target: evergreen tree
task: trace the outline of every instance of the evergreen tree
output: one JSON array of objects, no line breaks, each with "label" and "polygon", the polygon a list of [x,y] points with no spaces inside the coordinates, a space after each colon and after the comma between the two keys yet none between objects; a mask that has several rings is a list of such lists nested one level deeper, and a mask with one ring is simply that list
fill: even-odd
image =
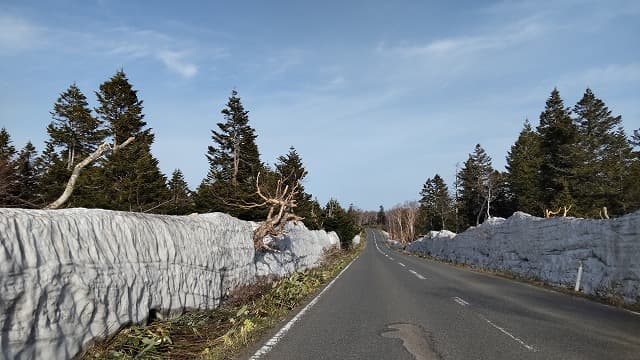
[{"label": "evergreen tree", "polygon": [[540,145],[540,139],[538,135],[532,128],[528,120],[526,120],[523,128],[517,140],[508,153],[506,160],[507,178],[506,180],[514,197],[515,209],[534,215],[542,216],[544,211],[544,206],[541,201],[542,195],[540,192],[540,168],[541,164]]},{"label": "evergreen tree", "polygon": [[96,93],[99,105],[95,110],[100,120],[107,124],[107,133],[115,145],[122,143],[131,136],[135,136],[135,140],[128,146],[112,154],[104,163],[101,176],[104,197],[102,206],[106,208],[129,211],[149,211],[149,209],[159,209],[158,205],[168,200],[168,193],[166,185],[166,177],[159,171],[158,162],[151,154],[150,147],[154,140],[154,136],[144,120],[142,101],[137,98],[137,90],[134,90],[124,72],[121,70],[100,86],[100,90]]},{"label": "evergreen tree", "polygon": [[168,184],[171,202],[168,205],[168,209],[167,213],[171,215],[184,215],[193,211],[194,205],[191,196],[192,195],[180,169],[175,169],[173,172]]},{"label": "evergreen tree", "polygon": [[49,141],[45,143],[45,148],[41,156],[36,159],[35,167],[39,178],[38,187],[38,191],[44,204],[48,204],[57,199],[63,192],[70,175],[63,160],[61,160],[52,142]]},{"label": "evergreen tree", "polygon": [[347,249],[350,247],[351,241],[360,231],[356,223],[355,213],[353,210],[350,212],[344,210],[337,200],[331,199],[326,205],[324,211],[325,215],[324,224],[325,231],[335,231],[340,239],[342,249]]},{"label": "evergreen tree", "polygon": [[453,207],[453,203],[447,186],[443,179],[437,173],[433,179],[429,178],[426,180],[420,193],[421,197],[419,201],[420,205],[419,216],[419,222],[418,231],[425,233],[432,230],[437,231],[451,228],[451,214]]},{"label": "evergreen tree", "polygon": [[94,151],[103,140],[106,134],[101,128],[102,122],[98,119],[93,117],[86,98],[76,84],[72,84],[57,100],[51,113],[53,120],[51,124],[47,127],[47,131],[51,139],[50,141],[54,146],[62,148],[62,156],[65,160],[67,170],[72,170],[73,166]]},{"label": "evergreen tree", "polygon": [[198,189],[197,206],[201,212],[221,211],[246,220],[259,220],[265,215],[264,211],[255,209],[245,209],[237,205],[260,202],[256,194],[255,183],[257,173],[261,172],[261,178],[267,182],[273,181],[273,175],[270,171],[260,160],[255,131],[249,124],[248,111],[245,110],[239,97],[237,91],[233,90],[226,106],[221,112],[225,121],[217,124],[219,130],[212,130],[212,138],[214,145],[208,147],[207,157],[210,167],[208,174]]},{"label": "evergreen tree", "polygon": [[492,187],[491,192],[490,215],[498,217],[507,218],[513,214],[517,209],[515,196],[512,191],[512,187],[510,183],[510,177],[508,173],[494,170],[490,177],[490,183]]},{"label": "evergreen tree", "polygon": [[26,208],[39,208],[41,205],[38,200],[38,195],[37,191],[38,181],[36,166],[36,157],[37,153],[36,149],[30,141],[29,141],[22,150],[18,153],[16,161],[16,168],[17,172],[16,177],[16,195],[18,202],[18,206]]},{"label": "evergreen tree", "polygon": [[312,195],[305,192],[302,182],[307,175],[308,174],[303,164],[302,159],[293,146],[291,146],[287,154],[279,157],[275,165],[277,176],[284,180],[284,184],[290,188],[292,188],[297,182],[299,185],[299,192],[295,198],[297,205],[294,211],[297,215],[303,217],[304,224],[309,228],[314,227],[314,220],[312,216]]},{"label": "evergreen tree", "polygon": [[582,98],[576,105],[573,111],[576,116],[577,140],[575,148],[575,180],[572,190],[574,194],[578,214],[593,217],[598,215],[601,208],[606,206],[610,214],[619,215],[626,212],[624,184],[631,158],[631,149],[621,124],[621,116],[613,116],[602,100],[597,98],[591,90],[587,88]]},{"label": "evergreen tree", "polygon": [[17,191],[16,187],[17,175],[15,159],[16,151],[12,143],[10,135],[6,129],[2,128],[0,131],[0,207],[9,207],[17,205],[15,196]]},{"label": "evergreen tree", "polygon": [[486,217],[486,208],[488,204],[492,199],[491,189],[493,185],[490,176],[493,171],[490,158],[480,144],[477,144],[473,152],[465,163],[458,175],[460,182],[460,211],[463,218],[462,220],[466,226],[477,225],[481,223]]},{"label": "evergreen tree", "polygon": [[386,221],[386,216],[384,208],[382,205],[380,205],[379,210],[377,214],[376,220],[377,224],[383,226],[383,227],[386,226],[387,220]]},{"label": "evergreen tree", "polygon": [[544,207],[549,208],[557,202],[557,198],[563,190],[565,185],[571,186],[573,180],[572,176],[575,166],[573,146],[576,138],[576,130],[570,115],[570,109],[565,107],[558,91],[555,87],[546,103],[545,109],[540,116],[540,123],[537,129],[540,139],[541,164],[540,169],[540,188]]}]

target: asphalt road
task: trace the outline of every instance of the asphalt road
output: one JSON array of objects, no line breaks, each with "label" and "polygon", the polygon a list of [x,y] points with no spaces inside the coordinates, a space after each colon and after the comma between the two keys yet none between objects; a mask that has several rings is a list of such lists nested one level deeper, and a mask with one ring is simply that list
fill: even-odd
[{"label": "asphalt road", "polygon": [[576,297],[558,293],[519,282],[457,268],[445,264],[397,253],[384,246],[382,232],[367,230],[368,243],[362,253],[340,277],[300,316],[274,339],[270,340],[267,352],[260,355],[259,359],[640,359],[640,315]]}]

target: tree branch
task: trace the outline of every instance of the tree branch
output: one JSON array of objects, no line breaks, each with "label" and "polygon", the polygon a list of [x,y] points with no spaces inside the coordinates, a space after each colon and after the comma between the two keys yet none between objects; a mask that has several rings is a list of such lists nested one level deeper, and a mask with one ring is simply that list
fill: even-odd
[{"label": "tree branch", "polygon": [[45,209],[57,209],[67,201],[72,194],[81,171],[85,167],[100,157],[106,152],[110,150],[115,151],[122,149],[133,141],[136,137],[129,137],[126,141],[119,145],[112,146],[107,142],[105,142],[98,147],[96,151],[95,151],[75,166],[62,195],[55,201],[45,207]]}]

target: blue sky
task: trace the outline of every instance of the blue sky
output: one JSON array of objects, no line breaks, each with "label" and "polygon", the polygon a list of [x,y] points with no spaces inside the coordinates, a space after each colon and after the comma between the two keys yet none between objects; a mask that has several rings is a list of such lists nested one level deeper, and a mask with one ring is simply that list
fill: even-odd
[{"label": "blue sky", "polygon": [[122,67],[144,101],[147,122],[157,136],[152,150],[165,174],[180,167],[193,188],[207,175],[206,148],[211,142],[210,131],[222,118],[220,113],[232,88],[237,88],[258,135],[258,143],[264,161],[272,163],[292,145],[298,149],[310,173],[304,186],[324,203],[331,197],[369,210],[415,199],[425,179],[439,173],[451,184],[457,161],[462,164],[476,143],[481,143],[493,159],[494,167],[504,169],[506,153],[515,140],[526,117],[535,125],[551,90],[557,86],[567,106],[573,106],[588,86],[617,114],[621,114],[627,132],[640,127],[640,2],[634,1],[259,1],[145,2],[100,0],[40,2],[4,0],[0,6],[0,127],[6,127],[19,148],[29,139],[41,150],[56,97],[75,81],[95,106],[95,89]]}]

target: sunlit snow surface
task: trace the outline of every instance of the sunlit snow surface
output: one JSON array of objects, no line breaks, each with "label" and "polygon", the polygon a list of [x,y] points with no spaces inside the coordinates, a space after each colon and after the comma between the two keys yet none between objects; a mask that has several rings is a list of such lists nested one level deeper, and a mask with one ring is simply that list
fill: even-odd
[{"label": "sunlit snow surface", "polygon": [[168,216],[89,209],[72,209],[52,211],[13,209],[0,209],[0,338],[1,358],[70,358],[79,352],[93,339],[110,335],[126,324],[144,322],[153,308],[167,315],[175,315],[187,309],[208,309],[218,306],[223,295],[236,286],[253,282],[257,276],[274,275],[279,276],[316,265],[320,260],[323,250],[339,242],[336,235],[320,231],[309,231],[301,224],[287,224],[286,235],[273,243],[282,251],[273,255],[253,251],[252,224],[220,213],[185,216]]},{"label": "sunlit snow surface", "polygon": [[507,219],[495,218],[457,235],[449,231],[431,232],[424,237],[406,245],[405,249],[410,252],[424,253],[445,260],[469,264],[477,267],[507,271],[527,277],[539,279],[551,284],[574,287],[579,266],[581,261],[584,271],[580,288],[586,293],[607,296],[613,295],[621,297],[626,303],[640,302],[640,212],[609,220],[599,220],[555,217],[547,220],[519,212]]}]

